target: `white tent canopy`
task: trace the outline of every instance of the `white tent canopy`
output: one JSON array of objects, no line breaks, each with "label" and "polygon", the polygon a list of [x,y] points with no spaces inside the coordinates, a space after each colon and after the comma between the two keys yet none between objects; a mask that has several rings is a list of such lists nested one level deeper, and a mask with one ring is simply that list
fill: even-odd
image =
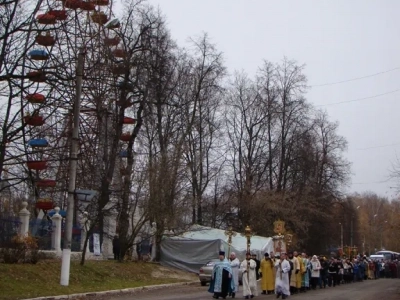
[{"label": "white tent canopy", "polygon": [[[178,236],[165,236],[161,244],[161,263],[189,271],[197,273],[200,267],[209,261],[218,258],[218,252],[223,249],[228,255],[228,237],[223,230],[195,225],[189,230]],[[257,236],[251,236],[251,252],[257,255],[257,259],[261,259],[266,252],[273,251],[273,243],[272,238]],[[240,261],[244,259],[247,248],[247,238],[239,233],[235,233],[236,235],[232,237],[232,242],[230,252],[235,252]]]}]

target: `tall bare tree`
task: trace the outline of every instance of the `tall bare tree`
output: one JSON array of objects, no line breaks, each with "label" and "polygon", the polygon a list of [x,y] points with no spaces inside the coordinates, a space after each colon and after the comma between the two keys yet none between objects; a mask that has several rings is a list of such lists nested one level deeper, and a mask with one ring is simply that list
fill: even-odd
[{"label": "tall bare tree", "polygon": [[148,42],[153,46],[147,55],[147,73],[148,83],[146,87],[148,99],[144,108],[144,131],[142,142],[145,150],[148,154],[148,172],[149,198],[148,207],[150,222],[156,224],[155,238],[156,242],[156,259],[159,260],[161,239],[166,229],[175,228],[175,219],[179,214],[177,203],[182,191],[182,153],[185,128],[183,118],[183,106],[187,100],[181,97],[182,94],[178,92],[187,73],[185,66],[185,57],[178,51],[167,30],[163,24],[151,32],[148,36]]},{"label": "tall bare tree", "polygon": [[[148,172],[145,159],[137,155],[138,151],[146,153],[149,151],[140,146],[140,132],[147,116],[147,109],[153,106],[152,92],[153,80],[152,76],[153,52],[159,51],[158,39],[162,38],[160,33],[164,33],[164,21],[160,14],[150,6],[146,5],[135,7],[130,5],[124,20],[125,26],[122,37],[125,48],[128,54],[123,65],[130,66],[123,80],[124,85],[121,96],[126,92],[126,97],[119,100],[132,106],[135,111],[135,125],[130,135],[126,148],[126,162],[123,167],[123,177],[121,185],[121,197],[119,205],[118,230],[121,246],[121,260],[129,248],[133,246],[137,237],[145,224],[150,220],[148,178]],[[146,166],[138,169],[138,162]]]},{"label": "tall bare tree", "polygon": [[222,60],[222,53],[218,52],[215,46],[209,40],[207,33],[195,39],[191,40],[193,55],[191,52],[190,63],[190,80],[186,83],[189,90],[188,97],[191,103],[187,107],[186,115],[191,116],[190,111],[193,107],[197,107],[194,123],[186,138],[184,152],[189,172],[189,181],[191,186],[192,206],[192,223],[203,224],[202,210],[203,204],[203,197],[206,192],[209,185],[221,171],[223,164],[223,156],[218,151],[222,136],[221,127],[221,100],[223,91],[222,82],[225,72]]},{"label": "tall bare tree", "polygon": [[244,226],[249,223],[251,217],[249,209],[251,205],[253,196],[266,185],[266,181],[268,155],[265,143],[268,139],[268,114],[265,113],[263,100],[259,92],[255,83],[248,78],[246,74],[238,73],[235,77],[227,96],[226,101],[226,130],[229,140],[229,153],[234,179],[234,188],[237,192],[237,196],[239,212],[239,216]]}]

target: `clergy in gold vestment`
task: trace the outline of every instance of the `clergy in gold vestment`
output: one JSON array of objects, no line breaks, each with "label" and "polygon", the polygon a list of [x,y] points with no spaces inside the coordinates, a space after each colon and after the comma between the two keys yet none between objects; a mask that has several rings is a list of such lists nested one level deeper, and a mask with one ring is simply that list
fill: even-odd
[{"label": "clergy in gold vestment", "polygon": [[298,257],[298,254],[295,250],[294,255],[294,256],[298,261],[300,269],[300,273],[299,271],[296,275],[296,288],[299,289],[301,288],[302,280],[302,274],[304,274],[306,272],[304,264],[302,259],[299,255]]},{"label": "clergy in gold vestment", "polygon": [[274,264],[268,253],[265,253],[264,258],[261,262],[261,266],[260,270],[262,275],[261,280],[261,284],[262,294],[273,294],[275,286],[274,269]]},{"label": "clergy in gold vestment", "polygon": [[301,285],[301,281],[300,264],[297,258],[292,255],[294,254],[290,252],[289,255],[289,259],[292,263],[293,264],[293,268],[291,272],[290,281],[290,286],[293,294],[294,292],[295,294],[298,285],[297,282],[298,275],[300,275],[300,287]]}]

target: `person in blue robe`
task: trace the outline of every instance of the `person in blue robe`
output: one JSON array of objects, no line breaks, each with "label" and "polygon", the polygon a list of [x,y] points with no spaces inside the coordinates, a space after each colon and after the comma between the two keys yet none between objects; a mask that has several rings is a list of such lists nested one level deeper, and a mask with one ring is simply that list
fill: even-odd
[{"label": "person in blue robe", "polygon": [[231,266],[229,262],[225,257],[225,252],[220,250],[219,255],[219,261],[215,262],[213,269],[212,276],[209,288],[209,292],[214,294],[212,298],[219,299],[221,297],[226,300],[227,295],[235,292],[235,287],[233,279],[233,274]]}]

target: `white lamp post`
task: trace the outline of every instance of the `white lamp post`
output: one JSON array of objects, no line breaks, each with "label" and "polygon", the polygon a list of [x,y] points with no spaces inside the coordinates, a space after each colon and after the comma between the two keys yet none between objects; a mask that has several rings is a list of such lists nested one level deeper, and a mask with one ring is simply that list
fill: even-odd
[{"label": "white lamp post", "polygon": [[343,225],[341,222],[339,223],[341,226],[341,248],[343,252]]}]

